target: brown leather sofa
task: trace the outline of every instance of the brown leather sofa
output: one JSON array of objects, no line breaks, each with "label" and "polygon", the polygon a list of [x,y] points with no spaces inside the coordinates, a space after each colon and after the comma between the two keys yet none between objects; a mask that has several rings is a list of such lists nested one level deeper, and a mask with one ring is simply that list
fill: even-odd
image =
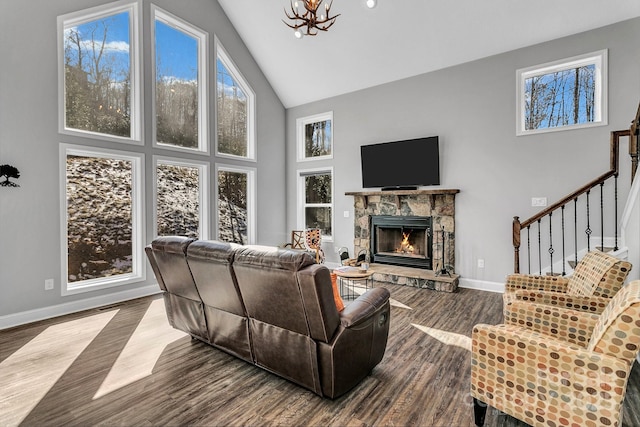
[{"label": "brown leather sofa", "polygon": [[162,292],[170,324],[198,339],[289,380],[325,397],[336,398],[356,386],[381,360],[385,352],[390,322],[389,290],[375,287],[359,297],[339,313],[336,308],[329,270],[316,262],[307,252],[255,246],[243,246],[215,241],[204,241],[172,236],[156,238],[145,250]]}]

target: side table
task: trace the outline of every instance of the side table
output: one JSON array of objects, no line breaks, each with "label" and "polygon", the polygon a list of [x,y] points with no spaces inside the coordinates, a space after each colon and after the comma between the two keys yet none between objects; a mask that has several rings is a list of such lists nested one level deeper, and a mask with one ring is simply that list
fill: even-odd
[{"label": "side table", "polygon": [[355,299],[359,296],[355,289],[366,291],[373,288],[373,271],[369,270],[362,270],[357,267],[340,267],[333,270],[339,281],[339,289],[341,297],[348,300]]}]

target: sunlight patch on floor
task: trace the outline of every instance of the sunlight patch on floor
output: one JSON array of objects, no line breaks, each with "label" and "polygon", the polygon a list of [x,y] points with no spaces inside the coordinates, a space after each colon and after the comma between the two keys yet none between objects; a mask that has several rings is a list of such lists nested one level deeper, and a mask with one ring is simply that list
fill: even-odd
[{"label": "sunlight patch on floor", "polygon": [[175,329],[169,325],[163,299],[156,299],[151,303],[144,316],[133,333],[103,382],[93,398],[94,400],[125,386],[151,375],[154,367],[167,345],[187,335],[183,332]]},{"label": "sunlight patch on floor", "polygon": [[51,326],[46,329],[6,359],[0,363],[0,425],[5,426],[19,425],[49,391],[78,357],[116,314],[119,310],[111,311]]},{"label": "sunlight patch on floor", "polygon": [[[344,286],[352,293],[359,295],[361,295],[371,288],[367,289],[363,286],[355,284],[348,283]],[[389,301],[391,306],[405,309],[412,310],[412,308],[390,297]]]},{"label": "sunlight patch on floor", "polygon": [[441,330],[420,325],[411,323],[411,325],[446,345],[451,345],[459,347],[466,350],[471,351],[472,343],[472,339],[469,337],[464,335]]}]

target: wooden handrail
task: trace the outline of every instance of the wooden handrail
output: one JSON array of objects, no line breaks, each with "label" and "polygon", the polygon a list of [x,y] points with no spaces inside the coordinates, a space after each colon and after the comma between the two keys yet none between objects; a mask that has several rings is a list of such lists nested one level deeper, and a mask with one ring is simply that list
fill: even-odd
[{"label": "wooden handrail", "polygon": [[551,214],[556,210],[562,207],[598,186],[603,184],[607,180],[612,177],[617,176],[619,172],[619,141],[621,137],[629,137],[629,153],[632,159],[631,179],[633,180],[638,164],[638,142],[640,130],[640,103],[636,115],[629,129],[616,131],[611,132],[610,143],[610,170],[535,215],[521,222],[518,216],[514,217],[512,225],[512,240],[514,248],[514,272],[519,274],[519,253],[521,241],[521,232],[523,228],[527,228],[532,224]]}]

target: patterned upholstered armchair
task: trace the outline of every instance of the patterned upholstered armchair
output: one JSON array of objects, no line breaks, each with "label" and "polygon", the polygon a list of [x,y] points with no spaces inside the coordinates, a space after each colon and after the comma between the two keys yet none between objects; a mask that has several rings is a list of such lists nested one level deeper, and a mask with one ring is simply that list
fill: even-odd
[{"label": "patterned upholstered armchair", "polygon": [[512,301],[521,300],[597,313],[602,312],[611,299],[622,286],[632,267],[630,263],[596,250],[586,254],[581,261],[577,264],[573,273],[570,277],[514,274],[507,277],[503,298],[505,313],[507,305]]},{"label": "patterned upholstered armchair", "polygon": [[527,302],[515,301],[508,306],[504,325],[475,325],[472,336],[471,393],[473,398],[476,425],[483,426],[487,404],[533,426],[588,426],[593,425],[620,426],[622,405],[631,368],[640,348],[640,280],[636,280],[623,287],[613,298],[601,314],[597,314]]}]

